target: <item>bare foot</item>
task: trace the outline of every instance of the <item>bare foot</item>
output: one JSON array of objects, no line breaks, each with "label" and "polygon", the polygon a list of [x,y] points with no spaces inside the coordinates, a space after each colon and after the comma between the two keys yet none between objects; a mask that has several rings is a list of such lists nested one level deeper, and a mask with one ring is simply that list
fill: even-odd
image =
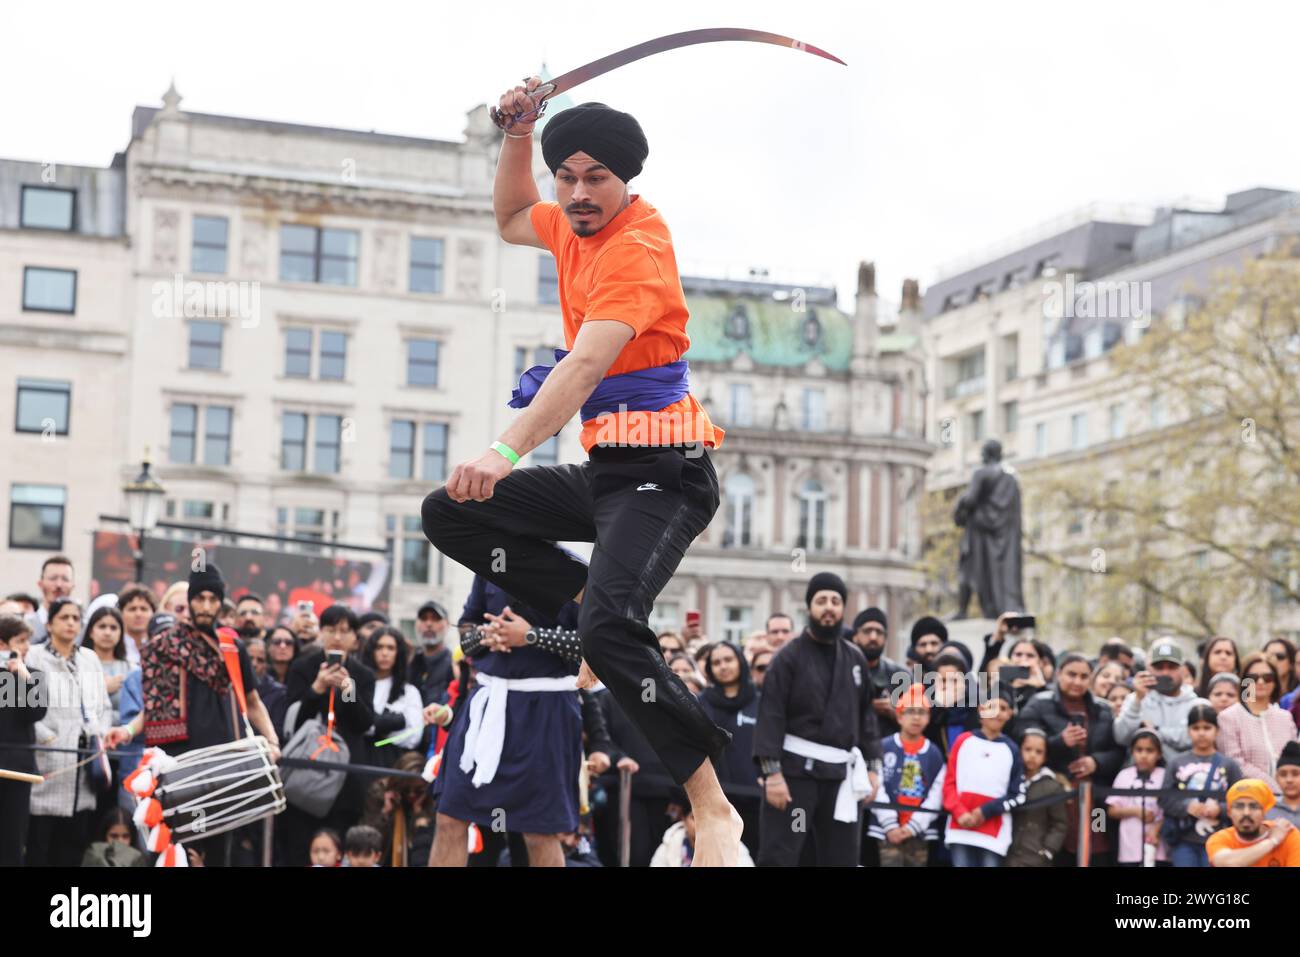
[{"label": "bare foot", "polygon": [[595,687],[600,681],[591,670],[584,658],[581,662],[580,669],[577,679],[577,687],[580,689],[587,689]]},{"label": "bare foot", "polygon": [[743,819],[728,801],[724,809],[706,814],[699,810],[695,810],[696,836],[692,867],[718,866],[723,867],[737,867],[739,860],[739,850],[744,826]]}]

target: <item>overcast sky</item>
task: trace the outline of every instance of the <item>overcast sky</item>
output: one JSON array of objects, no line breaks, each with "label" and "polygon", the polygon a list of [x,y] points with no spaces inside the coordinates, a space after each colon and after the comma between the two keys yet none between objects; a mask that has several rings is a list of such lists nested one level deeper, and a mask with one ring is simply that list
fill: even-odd
[{"label": "overcast sky", "polygon": [[1085,5],[1036,2],[770,2],[542,4],[500,0],[477,2],[224,3],[68,3],[1,6],[0,157],[104,165],[126,144],[132,107],[157,104],[174,74],[183,109],[449,139],[461,137],[466,110],[495,99],[545,60],[554,75],[654,36],[700,27],[729,26],[769,30],[823,47],[849,63],[847,67],[791,49],[748,43],[711,44],[657,55],[572,90],[574,103],[596,99],[636,115],[651,144],[645,171],[631,184],[666,214],[684,273],[765,266],[783,278],[839,285],[842,305],[850,308],[858,260],[875,260],[882,294],[894,300],[904,276],[934,282],[943,266],[1093,201],[1151,204],[1190,197],[1218,202],[1228,192],[1260,185],[1300,189],[1300,124],[1295,123],[1295,47],[1300,8],[1288,3],[1102,0]]}]

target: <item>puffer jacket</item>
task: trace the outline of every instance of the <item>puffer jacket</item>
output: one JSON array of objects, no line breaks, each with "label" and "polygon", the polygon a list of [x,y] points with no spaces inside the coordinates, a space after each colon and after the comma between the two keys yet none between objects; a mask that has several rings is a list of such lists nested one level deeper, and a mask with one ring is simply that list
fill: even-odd
[{"label": "puffer jacket", "polygon": [[[1008,867],[1040,867],[1052,865],[1052,860],[1041,852],[1048,851],[1054,856],[1059,853],[1067,835],[1068,827],[1066,803],[1063,801],[1046,806],[1015,810],[1013,818],[1013,837],[1006,863]],[[1028,783],[1026,790],[1027,803],[1040,798],[1062,793],[1064,788],[1049,767],[1043,767]]]}]

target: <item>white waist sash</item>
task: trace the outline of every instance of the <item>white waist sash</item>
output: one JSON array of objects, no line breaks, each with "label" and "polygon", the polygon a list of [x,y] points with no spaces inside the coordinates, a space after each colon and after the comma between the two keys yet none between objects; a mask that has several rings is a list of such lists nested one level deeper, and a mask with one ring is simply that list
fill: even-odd
[{"label": "white waist sash", "polygon": [[503,747],[508,694],[511,690],[525,692],[572,692],[577,690],[577,675],[554,678],[538,677],[507,679],[478,672],[474,679],[484,689],[474,696],[470,706],[469,724],[459,765],[463,773],[474,771],[472,782],[475,788],[492,781],[498,767]]},{"label": "white waist sash", "polygon": [[846,775],[837,793],[834,820],[854,824],[859,818],[859,802],[871,792],[871,784],[865,759],[857,747],[846,750],[818,743],[787,733],[783,740],[783,750],[799,756],[831,764],[847,764]]}]

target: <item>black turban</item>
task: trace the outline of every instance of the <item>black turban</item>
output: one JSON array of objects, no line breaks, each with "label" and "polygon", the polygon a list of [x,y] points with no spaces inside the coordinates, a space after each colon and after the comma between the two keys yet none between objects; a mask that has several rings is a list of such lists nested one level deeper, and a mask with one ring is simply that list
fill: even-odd
[{"label": "black turban", "polygon": [[819,591],[828,590],[838,592],[843,602],[847,600],[847,590],[842,578],[830,572],[820,572],[812,577],[807,585],[805,600],[806,604],[810,609],[814,597]]},{"label": "black turban", "polygon": [[573,153],[584,152],[610,169],[614,176],[625,183],[640,173],[648,153],[648,143],[640,125],[631,114],[618,111],[598,102],[589,102],[559,112],[546,121],[541,136],[542,149],[545,162],[553,174]]},{"label": "black turban", "polygon": [[201,563],[200,569],[191,571],[188,581],[188,599],[192,600],[204,591],[210,591],[219,599],[225,601],[225,584],[220,570],[215,564]]}]

